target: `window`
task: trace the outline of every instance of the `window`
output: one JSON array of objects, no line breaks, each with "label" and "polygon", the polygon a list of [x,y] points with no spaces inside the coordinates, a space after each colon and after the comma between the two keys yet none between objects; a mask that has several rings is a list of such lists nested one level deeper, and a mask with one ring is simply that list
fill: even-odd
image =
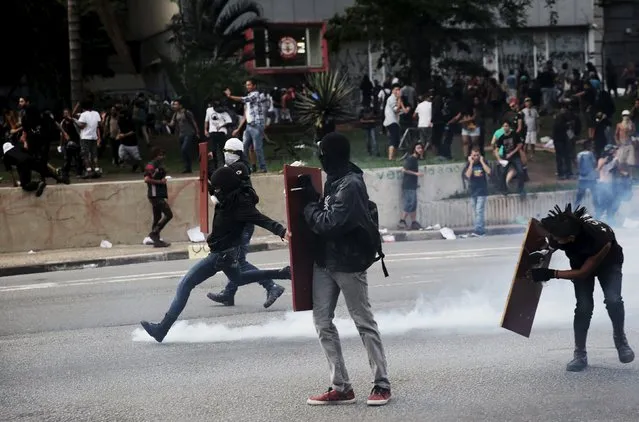
[{"label": "window", "polygon": [[322,67],[322,26],[277,25],[273,25],[266,29],[256,29],[254,32],[255,68],[299,68]]}]

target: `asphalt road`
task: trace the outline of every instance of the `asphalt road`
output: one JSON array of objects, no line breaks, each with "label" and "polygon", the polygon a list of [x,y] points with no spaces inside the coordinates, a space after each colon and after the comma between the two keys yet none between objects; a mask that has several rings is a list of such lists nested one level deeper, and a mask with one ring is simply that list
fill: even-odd
[{"label": "asphalt road", "polygon": [[[390,277],[385,279],[378,264],[369,272],[370,296],[385,344],[394,397],[387,407],[369,408],[364,404],[372,381],[365,351],[340,299],[337,325],[343,338],[345,357],[358,400],[356,405],[318,408],[305,405],[306,396],[324,391],[329,384],[327,366],[308,313],[291,313],[290,289],[270,310],[263,310],[264,290],[257,284],[240,289],[233,309],[213,304],[204,294],[220,290],[225,280],[220,274],[193,291],[185,313],[161,345],[153,341],[139,330],[139,319],[160,320],[171,300],[177,281],[192,262],[182,261],[1,278],[0,288],[0,420],[23,421],[343,421],[639,421],[639,364],[619,364],[600,290],[596,290],[596,308],[589,341],[590,369],[579,374],[565,372],[565,365],[572,356],[572,317],[574,298],[569,281],[552,281],[545,289],[530,340],[498,327],[521,240],[521,235],[475,239],[386,244]],[[639,244],[639,233],[622,232],[618,234],[626,253],[624,296],[627,304],[627,331],[631,344],[639,349],[639,262],[632,257]],[[287,250],[249,254],[249,259],[261,268],[279,267],[288,260]],[[553,258],[553,267],[566,267],[566,259]]]}]

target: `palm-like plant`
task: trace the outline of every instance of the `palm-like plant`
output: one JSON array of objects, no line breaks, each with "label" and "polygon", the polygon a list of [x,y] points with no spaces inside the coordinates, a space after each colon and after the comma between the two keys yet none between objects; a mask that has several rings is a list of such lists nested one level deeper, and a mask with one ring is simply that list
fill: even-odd
[{"label": "palm-like plant", "polygon": [[352,99],[353,88],[349,83],[348,78],[337,71],[329,71],[310,74],[307,78],[308,92],[298,94],[295,103],[295,108],[298,120],[301,124],[311,126],[315,131],[315,139],[319,140],[327,133],[333,131],[335,124],[351,120],[354,116],[354,105]]},{"label": "palm-like plant", "polygon": [[[173,34],[171,42],[175,44],[183,56],[207,57],[214,62],[240,56],[245,46],[253,42],[245,38],[245,30],[264,27],[266,23],[261,6],[253,0],[175,0],[179,6],[179,12],[172,17],[169,28]],[[250,60],[250,57],[241,56],[242,61]]]}]

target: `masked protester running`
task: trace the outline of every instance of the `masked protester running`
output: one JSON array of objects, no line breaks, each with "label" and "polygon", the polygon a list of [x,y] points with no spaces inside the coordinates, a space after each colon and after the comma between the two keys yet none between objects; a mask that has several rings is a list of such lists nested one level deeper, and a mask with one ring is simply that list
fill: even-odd
[{"label": "masked protester running", "polygon": [[255,270],[242,273],[239,264],[240,248],[246,224],[255,224],[283,238],[289,238],[286,228],[262,214],[255,207],[259,199],[256,193],[252,188],[244,186],[240,177],[234,170],[228,167],[222,167],[213,174],[210,181],[214,194],[210,199],[216,204],[211,233],[207,239],[210,253],[189,270],[179,283],[176,294],[167,313],[160,323],[140,322],[145,331],[158,342],[162,341],[185,307],[192,290],[197,286],[220,271],[224,272],[231,280],[237,280],[241,283],[253,282],[265,279],[291,279],[290,266],[277,270]]},{"label": "masked protester running", "polygon": [[387,373],[387,363],[378,327],[371,309],[368,293],[367,270],[372,264],[370,251],[375,249],[374,239],[379,240],[378,228],[373,224],[369,204],[369,200],[362,170],[350,162],[350,145],[348,139],[337,133],[329,133],[319,143],[321,165],[327,174],[323,199],[314,189],[308,177],[301,177],[300,181],[308,203],[304,209],[304,219],[315,236],[313,279],[312,291],[314,324],[319,335],[320,345],[328,360],[332,384],[325,393],[310,397],[306,402],[310,405],[355,403],[355,394],[344,361],[338,331],[333,323],[334,313],[340,292],[344,295],[345,302],[366,349],[374,379],[374,386],[366,402],[370,405],[384,405],[391,399],[391,388]]},{"label": "masked protester running", "polygon": [[[35,191],[35,195],[40,198],[46,187],[46,177],[54,178],[59,183],[69,184],[69,177],[62,177],[54,172],[43,162],[31,155],[25,150],[20,142],[13,143],[9,142],[5,142],[2,147],[2,160],[6,169],[11,175],[14,180],[14,186],[18,187],[18,182],[15,177],[13,170],[17,172],[20,187],[27,192],[31,192]],[[37,172],[40,176],[40,182],[32,181],[32,172]]]},{"label": "masked protester running", "polygon": [[[266,291],[267,296],[263,306],[268,309],[284,292],[285,288],[277,284],[272,280],[268,279],[265,280],[229,279],[228,283],[220,293],[208,293],[207,296],[212,301],[228,306],[234,306],[234,298],[237,291],[240,286],[256,282],[262,286]],[[244,155],[243,150],[243,143],[237,138],[232,138],[226,141],[223,150],[225,165],[233,170],[240,178],[245,187],[252,189],[252,184],[250,180],[250,175],[249,164]],[[242,272],[257,270],[257,268],[248,262],[246,259],[251,238],[254,232],[254,224],[246,224],[242,236],[242,241],[240,246],[239,265]]]},{"label": "masked protester running", "polygon": [[593,292],[596,277],[604,293],[604,300],[613,328],[613,338],[620,362],[629,363],[634,360],[634,353],[627,341],[624,329],[625,311],[621,294],[622,282],[622,268],[624,257],[622,248],[618,243],[614,232],[608,225],[589,216],[583,207],[577,209],[573,212],[570,204],[562,211],[557,205],[541,223],[544,229],[549,233],[548,248],[531,253],[531,259],[539,259],[558,250],[563,250],[570,261],[571,270],[559,270],[547,268],[539,268],[531,270],[531,276],[534,282],[543,282],[553,279],[563,279],[572,280],[576,298],[576,305],[574,317],[574,337],[575,343],[574,358],[567,366],[567,371],[580,372],[588,366],[586,346],[586,341],[594,306]]}]

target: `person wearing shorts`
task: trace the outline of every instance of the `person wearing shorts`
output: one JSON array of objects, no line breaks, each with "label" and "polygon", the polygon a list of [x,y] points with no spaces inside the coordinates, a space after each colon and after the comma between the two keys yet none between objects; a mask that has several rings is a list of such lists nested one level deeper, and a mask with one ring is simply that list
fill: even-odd
[{"label": "person wearing shorts", "polygon": [[403,212],[398,227],[400,230],[409,228],[406,221],[408,217],[411,219],[411,229],[416,230],[420,229],[421,225],[416,221],[417,199],[418,178],[424,175],[419,170],[419,157],[423,155],[424,149],[422,144],[418,143],[414,145],[410,155],[405,159],[402,171],[403,175],[402,186],[402,208]]},{"label": "person wearing shorts", "polygon": [[392,88],[392,92],[387,100],[384,111],[384,120],[383,125],[387,131],[389,140],[388,155],[389,162],[390,161],[394,160],[396,150],[399,146],[401,137],[398,117],[400,109],[399,110],[400,84],[394,84]]},{"label": "person wearing shorts", "polygon": [[525,137],[525,143],[524,148],[526,153],[530,152],[533,157],[535,153],[535,146],[538,140],[539,114],[537,110],[533,105],[531,98],[526,98],[524,102],[524,108],[522,112],[524,119],[525,126],[527,129]]}]

